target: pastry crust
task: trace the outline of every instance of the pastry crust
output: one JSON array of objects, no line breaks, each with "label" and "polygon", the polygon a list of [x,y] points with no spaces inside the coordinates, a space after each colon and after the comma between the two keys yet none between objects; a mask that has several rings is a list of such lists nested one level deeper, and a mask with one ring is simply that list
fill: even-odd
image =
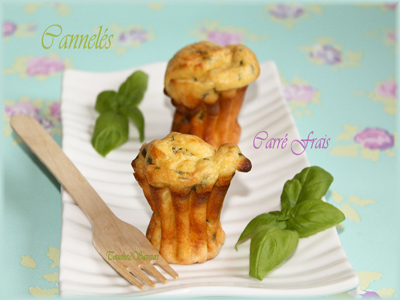
[{"label": "pastry crust", "polygon": [[164,85],[165,85],[164,93],[172,98],[172,103],[176,108],[172,127],[172,131],[197,135],[216,148],[225,143],[238,143],[241,131],[237,119],[245,94],[248,84],[254,81],[259,76],[260,70],[256,56],[251,50],[242,45],[230,45],[223,47],[207,41],[203,41],[185,47],[176,53],[174,57],[169,61],[165,75]]},{"label": "pastry crust", "polygon": [[241,153],[239,148],[233,144],[224,144],[217,152],[212,146],[195,136],[172,132],[162,140],[155,140],[148,144],[143,144],[137,157],[132,163],[135,177],[141,187],[153,213],[146,235],[147,237],[168,263],[186,264],[201,263],[216,256],[225,240],[225,235],[220,222],[220,214],[225,196],[236,170],[247,173],[251,168],[251,162]]},{"label": "pastry crust", "polygon": [[203,102],[210,105],[218,101],[219,93],[228,90],[233,90],[244,87],[255,80],[259,76],[260,68],[255,54],[249,49],[242,45],[230,45],[223,47],[211,42],[205,41],[189,45],[178,51],[168,63],[164,83],[166,93],[178,104],[182,104],[189,109],[195,109]]}]

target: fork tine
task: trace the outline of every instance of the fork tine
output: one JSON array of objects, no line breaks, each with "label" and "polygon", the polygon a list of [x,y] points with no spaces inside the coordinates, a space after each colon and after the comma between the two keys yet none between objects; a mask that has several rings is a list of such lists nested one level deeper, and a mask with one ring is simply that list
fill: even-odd
[{"label": "fork tine", "polygon": [[132,284],[136,286],[140,289],[143,290],[145,287],[146,286],[139,281],[133,276],[131,275],[133,274],[128,274],[128,276],[124,276],[124,278],[130,282]]},{"label": "fork tine", "polygon": [[136,286],[140,289],[143,290],[145,287],[145,285],[135,278],[130,272],[130,270],[125,269],[125,268],[118,264],[110,264],[118,273],[130,283]]},{"label": "fork tine", "polygon": [[135,268],[128,268],[129,273],[130,272],[143,282],[149,286],[153,288],[155,288],[155,284],[141,269]]},{"label": "fork tine", "polygon": [[159,259],[154,263],[161,267],[164,271],[171,275],[174,279],[178,279],[179,277],[178,273],[160,256]]},{"label": "fork tine", "polygon": [[156,278],[156,279],[164,284],[165,284],[167,283],[167,279],[152,265],[154,264],[149,263],[148,264],[144,264],[140,267],[149,273],[151,275]]}]

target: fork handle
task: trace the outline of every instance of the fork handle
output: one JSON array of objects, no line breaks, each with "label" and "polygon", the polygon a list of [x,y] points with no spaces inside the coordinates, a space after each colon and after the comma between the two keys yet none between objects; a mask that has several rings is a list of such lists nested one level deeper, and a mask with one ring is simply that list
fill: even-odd
[{"label": "fork handle", "polygon": [[10,122],[11,126],[32,151],[57,179],[70,195],[88,218],[92,225],[101,225],[106,226],[103,221],[115,218],[115,216],[105,203],[89,183],[54,140],[34,118],[23,115],[18,115],[12,117]]}]

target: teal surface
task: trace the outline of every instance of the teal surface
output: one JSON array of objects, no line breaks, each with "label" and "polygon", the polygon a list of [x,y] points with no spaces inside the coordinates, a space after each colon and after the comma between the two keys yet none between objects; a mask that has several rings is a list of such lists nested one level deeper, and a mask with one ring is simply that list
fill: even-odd
[{"label": "teal surface", "polygon": [[[58,272],[57,250],[60,244],[61,216],[61,197],[58,183],[18,139],[9,127],[9,117],[14,114],[28,114],[36,117],[60,144],[62,138],[59,111],[62,71],[66,68],[91,71],[108,71],[119,70],[170,59],[176,51],[188,44],[205,39],[222,44],[243,43],[255,52],[260,62],[271,60],[275,61],[281,74],[285,94],[302,138],[314,130],[314,137],[331,137],[328,149],[306,149],[311,165],[320,165],[336,177],[327,196],[328,201],[342,210],[347,218],[339,229],[340,240],[351,263],[360,276],[360,287],[358,297],[397,297],[400,290],[399,265],[399,199],[396,191],[398,155],[397,106],[396,11],[391,3],[326,5],[261,3],[217,1],[200,4],[179,2],[135,2],[118,4],[73,2],[69,4],[60,3],[10,2],[2,3],[2,102],[1,121],[2,175],[4,235],[1,246],[7,245],[2,267],[4,292],[8,297],[17,296],[57,295],[58,287],[53,274]],[[100,26],[114,36],[110,49],[58,49],[62,36],[69,34],[96,34]],[[41,42],[44,31],[52,24],[59,24],[64,30],[49,50],[44,49]]]}]

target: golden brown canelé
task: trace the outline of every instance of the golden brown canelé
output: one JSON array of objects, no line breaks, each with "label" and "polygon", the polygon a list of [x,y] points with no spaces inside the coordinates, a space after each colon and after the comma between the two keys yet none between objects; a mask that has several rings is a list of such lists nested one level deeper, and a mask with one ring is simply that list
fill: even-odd
[{"label": "golden brown canel\u00e9", "polygon": [[172,132],[162,140],[155,140],[147,144],[143,144],[137,157],[132,162],[134,176],[143,190],[145,196],[153,212],[146,234],[148,239],[168,263],[185,264],[201,263],[213,258],[218,254],[225,239],[225,234],[221,227],[220,214],[225,196],[236,170],[247,173],[251,168],[251,162],[241,153],[239,148],[233,144],[223,144],[217,152],[213,147],[194,135]]},{"label": "golden brown canel\u00e9", "polygon": [[242,45],[230,45],[223,47],[211,42],[205,41],[189,45],[178,51],[168,63],[164,81],[165,88],[163,92],[171,98],[172,103],[176,108],[173,121],[172,131],[197,135],[216,148],[225,143],[231,143],[238,144],[241,130],[237,120],[247,87],[252,82],[259,76],[260,70],[256,56],[251,50]]}]

